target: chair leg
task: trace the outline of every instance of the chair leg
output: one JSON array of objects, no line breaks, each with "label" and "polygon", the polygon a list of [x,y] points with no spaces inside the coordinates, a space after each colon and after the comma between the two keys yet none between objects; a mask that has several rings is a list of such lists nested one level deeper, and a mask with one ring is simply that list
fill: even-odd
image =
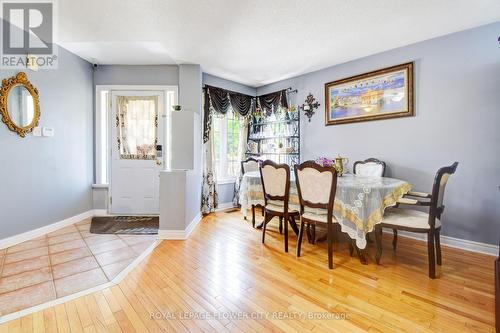
[{"label": "chair leg", "polygon": [[302,239],[304,231],[304,224],[301,219],[299,221],[300,225],[299,229],[299,233],[297,241],[297,257],[300,257],[301,253],[301,249]]},{"label": "chair leg", "polygon": [[316,228],[315,224],[312,224],[311,227],[311,236],[312,244],[315,244],[316,242]]},{"label": "chair leg", "polygon": [[377,266],[378,264],[379,266],[382,253],[382,227],[378,225],[376,227],[375,225],[375,230],[376,248],[377,248],[376,253],[376,257],[375,255]]},{"label": "chair leg", "polygon": [[339,237],[340,231],[338,229],[339,225],[337,222],[335,225],[334,223],[333,232],[333,239],[334,243],[337,242],[335,243],[340,243],[340,241]]},{"label": "chair leg", "polygon": [[393,229],[393,242],[392,240],[393,249],[395,252],[397,245],[398,233],[397,229]]},{"label": "chair leg", "polygon": [[327,230],[328,251],[328,261],[329,269],[333,269],[333,225],[330,223],[328,223]]},{"label": "chair leg", "polygon": [[349,239],[350,247],[351,249],[352,247],[352,251],[351,255],[352,257],[354,253],[354,249],[359,255],[359,250],[356,245],[355,240]]},{"label": "chair leg", "polygon": [[349,247],[349,253],[350,257],[352,257],[354,252],[354,247],[351,240],[349,239],[348,243]]},{"label": "chair leg", "polygon": [[269,220],[273,217],[266,213],[264,219],[262,229],[262,242],[264,245],[265,238],[266,226],[269,221]]},{"label": "chair leg", "polygon": [[255,227],[255,205],[253,205],[251,206],[252,210],[252,225],[254,229]]},{"label": "chair leg", "polygon": [[260,206],[261,210],[261,214],[264,218],[265,214],[265,211],[263,206]]},{"label": "chair leg", "polygon": [[290,226],[295,234],[298,236],[299,230],[299,228],[296,222],[295,216],[293,215],[289,216]]},{"label": "chair leg", "polygon": [[437,265],[442,265],[441,247],[440,242],[440,231],[438,230],[436,230],[434,235],[435,237],[436,255],[436,261]]},{"label": "chair leg", "polygon": [[428,245],[428,251],[429,271],[429,276],[432,280],[433,279],[435,278],[435,259],[434,238],[434,234],[431,230],[428,234],[428,241],[427,239]]},{"label": "chair leg", "polygon": [[307,223],[306,233],[307,237],[309,243],[312,244],[311,233],[311,227],[310,223]]},{"label": "chair leg", "polygon": [[[289,225],[288,217],[289,219],[288,214],[285,214],[283,221],[284,223],[284,231],[285,247],[285,251],[287,254],[288,250],[288,223]],[[280,222],[281,224],[281,221]]]},{"label": "chair leg", "polygon": [[279,231],[281,235],[283,232],[283,217],[280,216],[279,219]]}]

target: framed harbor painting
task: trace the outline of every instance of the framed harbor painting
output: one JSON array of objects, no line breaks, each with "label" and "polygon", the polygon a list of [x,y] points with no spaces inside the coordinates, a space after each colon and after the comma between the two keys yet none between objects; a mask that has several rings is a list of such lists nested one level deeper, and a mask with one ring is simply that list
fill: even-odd
[{"label": "framed harbor painting", "polygon": [[355,76],[331,82],[325,84],[325,117],[326,125],[332,125],[365,121],[383,119],[414,116],[413,99],[413,62],[403,64]]}]

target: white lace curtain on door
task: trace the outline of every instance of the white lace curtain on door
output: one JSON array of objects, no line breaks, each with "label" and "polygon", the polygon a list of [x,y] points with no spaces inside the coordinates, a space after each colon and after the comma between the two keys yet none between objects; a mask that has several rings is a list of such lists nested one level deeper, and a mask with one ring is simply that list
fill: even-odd
[{"label": "white lace curtain on door", "polygon": [[118,109],[116,122],[117,128],[117,136],[120,158],[123,159],[133,159],[152,160],[156,158],[157,131],[158,123],[158,96],[117,96],[117,101]]}]

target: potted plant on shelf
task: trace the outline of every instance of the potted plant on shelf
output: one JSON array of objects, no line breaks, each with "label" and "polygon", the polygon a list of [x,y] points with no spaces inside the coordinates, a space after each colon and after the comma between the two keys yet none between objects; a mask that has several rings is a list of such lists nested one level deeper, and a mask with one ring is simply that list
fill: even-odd
[{"label": "potted plant on shelf", "polygon": [[292,106],[287,109],[287,117],[285,117],[289,120],[293,120],[297,119],[297,110],[296,106]]},{"label": "potted plant on shelf", "polygon": [[262,117],[262,109],[260,107],[256,107],[255,111],[254,111],[253,115],[255,119],[255,123],[259,123],[261,121]]}]

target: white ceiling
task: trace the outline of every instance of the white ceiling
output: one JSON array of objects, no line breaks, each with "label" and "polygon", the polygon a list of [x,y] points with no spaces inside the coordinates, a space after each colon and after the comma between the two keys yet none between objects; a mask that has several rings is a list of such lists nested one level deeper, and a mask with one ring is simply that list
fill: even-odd
[{"label": "white ceiling", "polygon": [[204,72],[253,86],[258,86],[401,46],[500,20],[500,0],[358,0],[354,1],[338,0],[113,0],[58,0],[58,40],[62,46],[90,61],[102,64],[169,64],[192,63],[201,64]]}]

